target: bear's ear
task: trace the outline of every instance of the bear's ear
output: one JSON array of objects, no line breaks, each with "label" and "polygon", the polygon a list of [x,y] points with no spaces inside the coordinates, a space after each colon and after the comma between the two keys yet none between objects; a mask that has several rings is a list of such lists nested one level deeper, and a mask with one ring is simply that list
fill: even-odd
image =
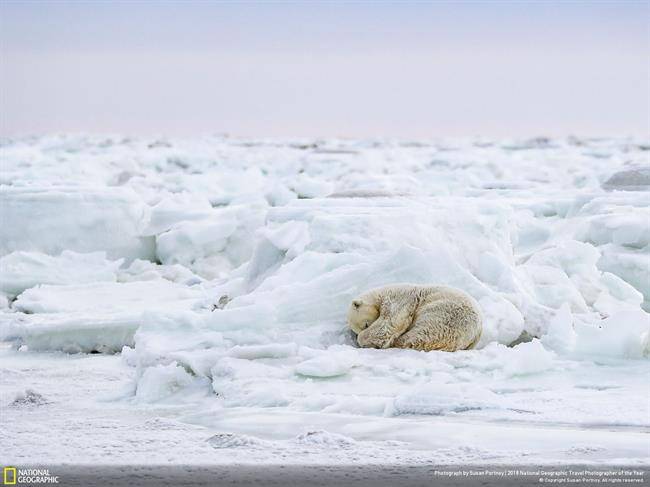
[{"label": "bear's ear", "polygon": [[358,300],[353,300],[352,305],[357,309],[361,307],[362,303],[362,301]]}]

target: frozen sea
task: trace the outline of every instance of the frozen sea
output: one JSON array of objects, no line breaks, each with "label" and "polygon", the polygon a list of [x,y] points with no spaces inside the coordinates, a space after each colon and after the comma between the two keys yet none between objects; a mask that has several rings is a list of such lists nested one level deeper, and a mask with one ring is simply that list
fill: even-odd
[{"label": "frozen sea", "polygon": [[[0,434],[0,456],[4,464],[333,465],[535,464],[650,465],[650,142],[631,138],[376,140],[328,139],[247,139],[218,136],[187,139],[56,135],[2,140],[0,184]],[[359,349],[345,324],[348,302],[371,287],[401,282],[454,285],[474,296],[484,315],[484,333],[477,349],[452,353]]]}]

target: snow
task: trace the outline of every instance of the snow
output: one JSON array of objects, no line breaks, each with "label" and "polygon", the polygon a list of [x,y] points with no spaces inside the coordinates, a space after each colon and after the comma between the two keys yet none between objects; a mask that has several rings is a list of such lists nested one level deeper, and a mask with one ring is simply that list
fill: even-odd
[{"label": "snow", "polygon": [[[643,175],[647,156],[634,139],[433,140],[429,141],[198,138],[192,139],[128,139],[78,135],[4,140],[0,186],[2,234],[0,245],[0,336],[3,341],[3,406],[8,405],[12,444],[1,455],[9,460],[69,461],[82,455],[89,461],[138,463],[164,447],[173,462],[208,463],[234,461],[243,449],[249,462],[381,462],[389,453],[397,462],[647,463],[648,383],[650,344],[650,232],[649,193],[639,184],[628,185],[630,171]],[[476,350],[451,353],[359,349],[344,320],[350,300],[370,288],[398,282],[451,285],[474,296],[484,315],[484,332]],[[48,428],[56,438],[70,438],[70,446],[60,450],[33,440]],[[71,439],[66,410],[77,413],[88,439]],[[112,444],[135,434],[143,435],[120,450]],[[167,430],[184,432],[169,445]],[[106,441],[93,433],[99,427],[109,432]],[[29,418],[17,415],[20,408],[29,410]]]}]

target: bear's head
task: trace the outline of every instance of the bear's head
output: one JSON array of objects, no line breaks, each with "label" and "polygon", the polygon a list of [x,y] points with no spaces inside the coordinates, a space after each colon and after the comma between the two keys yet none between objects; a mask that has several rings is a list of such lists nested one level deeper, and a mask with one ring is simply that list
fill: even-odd
[{"label": "bear's head", "polygon": [[348,326],[357,334],[358,334],[372,324],[379,316],[379,307],[373,303],[368,303],[359,299],[354,299],[351,304],[348,313]]}]

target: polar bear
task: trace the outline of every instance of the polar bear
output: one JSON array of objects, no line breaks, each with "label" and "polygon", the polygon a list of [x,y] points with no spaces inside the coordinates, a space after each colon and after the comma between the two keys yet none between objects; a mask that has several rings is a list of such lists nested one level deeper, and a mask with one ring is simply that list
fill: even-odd
[{"label": "polar bear", "polygon": [[425,351],[437,350],[448,351],[463,350],[473,348],[480,339],[482,331],[482,316],[478,305],[475,300],[461,290],[443,286],[425,286],[406,284],[396,284],[370,290],[352,301],[348,314],[348,325],[357,335],[357,342],[363,348],[407,348]]}]

